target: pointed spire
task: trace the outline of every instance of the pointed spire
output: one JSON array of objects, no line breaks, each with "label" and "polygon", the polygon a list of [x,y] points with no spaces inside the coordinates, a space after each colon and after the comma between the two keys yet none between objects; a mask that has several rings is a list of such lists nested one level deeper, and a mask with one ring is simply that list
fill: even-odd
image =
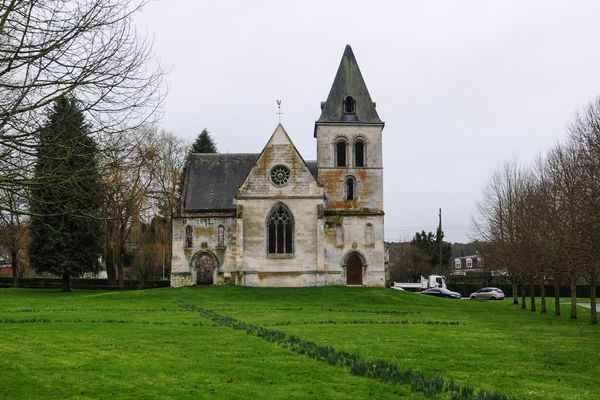
[{"label": "pointed spire", "polygon": [[322,103],[322,114],[317,122],[342,122],[355,123],[382,124],[375,108],[375,103],[372,101],[350,45],[347,44],[337,72],[331,89],[326,102]]}]

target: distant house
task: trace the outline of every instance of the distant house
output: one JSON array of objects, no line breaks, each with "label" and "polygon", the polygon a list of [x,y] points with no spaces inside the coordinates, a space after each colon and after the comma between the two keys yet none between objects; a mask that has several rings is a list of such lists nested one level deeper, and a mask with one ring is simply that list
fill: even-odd
[{"label": "distant house", "polygon": [[476,254],[454,258],[454,264],[453,269],[451,275],[465,275],[469,272],[482,272],[484,267],[484,261],[482,256],[476,251]]},{"label": "distant house", "polygon": [[12,276],[12,272],[11,259],[9,258],[4,257],[0,257],[0,277],[8,276]]},{"label": "distant house", "polygon": [[463,256],[454,258],[454,264],[450,275],[457,276],[470,276],[472,277],[490,274],[493,277],[504,277],[508,275],[507,269],[489,268],[485,268],[484,258],[477,252],[473,255]]}]

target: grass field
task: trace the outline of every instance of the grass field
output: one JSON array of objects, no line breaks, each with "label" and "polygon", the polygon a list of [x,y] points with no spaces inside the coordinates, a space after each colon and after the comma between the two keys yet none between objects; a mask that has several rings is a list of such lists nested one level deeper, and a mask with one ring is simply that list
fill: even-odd
[{"label": "grass field", "polygon": [[[387,289],[350,288],[264,289],[232,287],[206,287],[116,292],[78,291],[67,294],[52,290],[0,289],[0,399],[130,398],[167,399],[216,398],[221,399],[262,398],[285,399],[399,399],[450,398],[468,390],[494,392],[520,399],[600,399],[600,327],[588,325],[589,312],[582,308],[577,322],[564,317],[536,314],[516,308],[510,301],[494,302],[446,300]],[[410,378],[402,385],[382,378],[376,359],[388,366],[395,362],[399,371]],[[431,392],[412,382],[414,376],[423,377],[428,383],[458,388]],[[354,366],[343,364],[351,358]]]}]

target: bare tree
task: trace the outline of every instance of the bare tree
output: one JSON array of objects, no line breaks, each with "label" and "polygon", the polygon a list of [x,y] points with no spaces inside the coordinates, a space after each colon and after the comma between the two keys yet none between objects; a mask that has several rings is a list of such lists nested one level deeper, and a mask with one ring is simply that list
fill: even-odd
[{"label": "bare tree", "polygon": [[155,153],[152,144],[153,130],[138,130],[127,137],[114,137],[101,158],[101,174],[106,190],[106,197],[103,209],[103,217],[105,221],[104,251],[103,258],[105,262],[109,283],[112,287],[118,281],[119,287],[124,287],[124,267],[126,262],[127,242],[137,223],[142,220],[142,215],[148,207],[148,196],[152,181],[152,172],[155,161]]},{"label": "bare tree", "polygon": [[542,268],[544,261],[539,232],[540,228],[540,214],[538,186],[537,178],[531,169],[522,171],[515,198],[515,228],[517,235],[517,253],[521,261],[520,268],[523,279],[523,293],[527,282],[529,284],[530,296],[530,308],[532,312],[536,312],[535,285],[536,279],[543,279]]},{"label": "bare tree", "polygon": [[560,284],[568,280],[571,297],[570,318],[577,319],[577,283],[584,276],[590,284],[591,324],[597,324],[596,291],[600,269],[600,166],[600,98],[596,98],[582,113],[577,114],[569,129],[569,135],[566,141],[557,145],[544,157],[540,157],[531,169],[518,169],[515,162],[506,163],[504,167],[494,172],[479,205],[480,216],[475,225],[479,236],[487,242],[486,250],[488,262],[506,266],[513,280],[513,297],[516,304],[517,283],[521,285],[522,308],[525,308],[526,293],[525,284],[530,284],[531,311],[536,311],[535,294],[535,283],[539,282],[542,299],[541,311],[546,312],[545,295],[545,284],[547,276],[552,276],[555,289],[555,314],[560,315]]},{"label": "bare tree", "polygon": [[[525,265],[518,226],[519,204],[519,197],[522,193],[523,183],[523,172],[514,159],[506,162],[501,168],[494,171],[484,191],[483,200],[477,204],[479,216],[474,220],[476,235],[488,244],[483,252],[487,262],[499,269],[507,270],[511,278],[513,289],[513,304],[518,304],[518,290],[520,285],[524,292],[524,280],[527,270]],[[525,307],[525,296],[522,296],[521,305]]]},{"label": "bare tree", "polygon": [[549,215],[551,221],[550,225],[558,252],[557,257],[560,261],[560,265],[556,268],[556,272],[568,279],[571,295],[571,309],[570,318],[577,319],[577,294],[576,289],[577,281],[581,275],[581,255],[579,243],[581,239],[581,222],[579,216],[579,206],[577,202],[580,196],[579,192],[582,188],[582,176],[578,170],[578,157],[573,146],[568,145],[558,145],[548,154],[547,161],[549,172],[548,176],[551,180],[550,184],[554,193],[555,203]]},{"label": "bare tree", "polygon": [[186,159],[187,144],[181,139],[168,132],[162,131],[154,134],[153,146],[154,150],[154,161],[152,171],[152,182],[149,194],[150,199],[154,204],[158,219],[155,221],[161,221],[162,225],[161,229],[155,228],[159,231],[159,240],[161,251],[160,259],[163,271],[163,278],[166,270],[170,270],[171,261],[172,231],[172,220],[179,204],[179,187],[182,172]]},{"label": "bare tree", "polygon": [[[158,263],[164,271],[170,270],[171,228],[171,221],[178,204],[177,187],[180,181],[180,175],[186,154],[184,142],[172,134],[151,129],[136,131],[126,139],[115,136],[102,157],[102,174],[107,195],[104,207],[105,231],[103,256],[110,284],[113,285],[118,281],[119,286],[123,286],[125,277],[124,268],[133,260],[137,276],[142,271],[148,271],[151,266],[147,263]],[[152,229],[152,241],[146,240],[149,234],[140,234],[149,225]]]},{"label": "bare tree", "polygon": [[[98,143],[104,143],[104,138],[148,123],[162,99],[161,87],[162,73],[158,66],[152,67],[151,42],[138,37],[133,27],[132,16],[144,6],[145,0],[0,0],[0,153],[9,151],[29,156],[26,171],[31,172],[38,133],[45,121],[44,109],[58,98],[70,95],[78,98],[82,110],[91,122],[92,129]],[[30,185],[29,175],[5,162],[0,171],[0,187],[7,190]]]},{"label": "bare tree", "polygon": [[[19,262],[19,255],[23,253],[24,238],[27,233],[27,226],[29,221],[25,214],[27,211],[26,194],[24,188],[16,185],[8,185],[4,187],[0,186],[0,246],[4,247],[10,253],[13,282],[13,287],[18,287],[20,267]],[[0,166],[4,165],[8,163],[11,169],[18,170],[23,176],[27,158],[13,150],[5,149],[3,156],[0,160]]]},{"label": "bare tree", "polygon": [[597,324],[596,297],[596,288],[598,281],[598,275],[600,271],[600,136],[600,97],[589,104],[585,110],[576,116],[569,129],[570,144],[577,158],[573,168],[577,170],[579,178],[579,189],[576,193],[577,222],[579,227],[577,241],[572,244],[580,255],[582,263],[582,269],[590,284],[591,318],[591,324]]}]

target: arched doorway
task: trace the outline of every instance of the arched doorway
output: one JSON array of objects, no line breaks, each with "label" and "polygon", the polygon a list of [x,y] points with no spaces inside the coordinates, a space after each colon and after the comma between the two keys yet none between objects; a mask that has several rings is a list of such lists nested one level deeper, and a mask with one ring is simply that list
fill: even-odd
[{"label": "arched doorway", "polygon": [[213,276],[216,264],[214,257],[207,253],[203,253],[196,257],[194,263],[194,268],[196,271],[196,285],[213,285]]},{"label": "arched doorway", "polygon": [[347,257],[346,262],[346,271],[347,285],[363,285],[363,272],[364,264],[362,258],[356,253],[352,253]]}]

